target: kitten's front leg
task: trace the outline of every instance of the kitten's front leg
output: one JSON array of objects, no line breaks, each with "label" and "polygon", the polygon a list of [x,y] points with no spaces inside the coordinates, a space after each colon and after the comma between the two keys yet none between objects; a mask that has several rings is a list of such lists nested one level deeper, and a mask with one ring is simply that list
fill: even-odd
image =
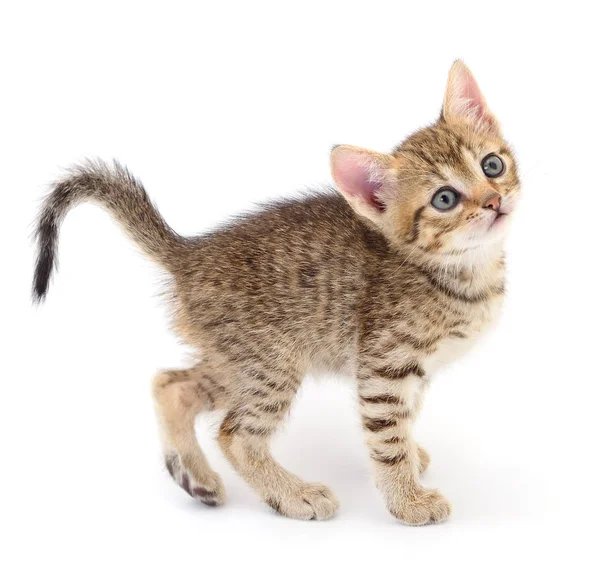
[{"label": "kitten's front leg", "polygon": [[450,515],[451,507],[447,500],[437,491],[422,487],[419,480],[419,474],[422,467],[419,449],[412,436],[412,426],[419,408],[419,396],[423,383],[424,372],[416,361],[407,361],[403,366],[383,366],[376,364],[362,364],[359,370],[359,397],[362,420],[368,446],[374,469],[376,484],[383,494],[389,511],[397,518],[410,525],[422,525],[444,521]]}]

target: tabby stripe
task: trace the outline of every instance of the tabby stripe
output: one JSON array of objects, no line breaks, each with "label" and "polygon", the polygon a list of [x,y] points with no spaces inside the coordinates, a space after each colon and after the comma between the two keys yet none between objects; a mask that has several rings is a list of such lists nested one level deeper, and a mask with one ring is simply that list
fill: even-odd
[{"label": "tabby stripe", "polygon": [[419,223],[423,212],[427,206],[426,204],[415,211],[413,218],[413,221],[411,230],[411,234],[408,240],[411,243],[416,241],[419,235],[420,231]]},{"label": "tabby stripe", "polygon": [[415,337],[407,333],[401,332],[394,332],[393,337],[394,337],[394,341],[392,349],[398,348],[397,347],[398,342],[410,344],[414,349],[423,350],[428,350],[435,346],[435,344],[441,339],[438,336],[427,339],[422,340]]},{"label": "tabby stripe", "polygon": [[371,456],[374,460],[387,465],[396,465],[400,463],[405,460],[407,456],[405,452],[394,456],[390,457],[383,456],[379,454],[372,454]]},{"label": "tabby stripe", "polygon": [[250,377],[260,382],[271,389],[278,391],[286,391],[288,388],[281,384],[269,378],[263,373],[257,370],[251,370],[247,372]]},{"label": "tabby stripe", "polygon": [[381,395],[377,396],[369,397],[360,396],[360,400],[365,403],[382,404],[380,403],[391,404],[399,404],[400,400],[396,396],[390,395]]},{"label": "tabby stripe", "polygon": [[377,368],[373,370],[376,375],[383,378],[393,380],[402,380],[412,374],[416,375],[419,377],[423,377],[425,373],[421,366],[416,362],[412,362],[399,369],[393,367]]},{"label": "tabby stripe", "polygon": [[255,397],[263,398],[267,398],[271,395],[267,392],[260,390],[256,389],[252,389],[252,390],[247,391],[248,395]]},{"label": "tabby stripe", "polygon": [[280,402],[282,403],[264,404],[258,404],[257,409],[270,413],[277,413],[286,409],[290,404],[286,402]]},{"label": "tabby stripe", "polygon": [[226,349],[228,345],[234,345],[239,346],[239,349],[232,351],[238,361],[244,361],[251,362],[253,366],[258,366],[259,369],[249,368],[246,373],[251,377],[254,372],[264,376],[260,368],[282,375],[282,381],[293,383],[298,380],[298,374],[287,374],[280,366],[272,364],[270,359],[264,356],[262,351],[252,350],[250,344],[246,342],[242,342],[232,337],[224,337],[221,341]]},{"label": "tabby stripe", "polygon": [[451,331],[449,334],[450,336],[459,338],[463,339],[467,338],[467,335],[465,333],[458,331]]},{"label": "tabby stripe", "polygon": [[227,414],[222,423],[220,427],[220,430],[227,435],[231,435],[238,432],[241,428],[241,425],[239,421],[241,416],[239,410],[232,410]]},{"label": "tabby stripe", "polygon": [[366,429],[373,432],[377,432],[397,425],[397,422],[393,419],[381,419],[367,418],[363,418],[363,424]]},{"label": "tabby stripe", "polygon": [[382,440],[381,443],[388,444],[394,444],[403,443],[407,440],[396,437],[398,436],[393,436],[393,437]]},{"label": "tabby stripe", "polygon": [[283,392],[288,391],[289,387],[284,383],[280,383],[270,380],[269,381],[263,382],[266,386],[276,391]]},{"label": "tabby stripe", "polygon": [[249,434],[263,437],[268,436],[272,433],[270,429],[265,427],[259,427],[245,426],[245,429]]}]

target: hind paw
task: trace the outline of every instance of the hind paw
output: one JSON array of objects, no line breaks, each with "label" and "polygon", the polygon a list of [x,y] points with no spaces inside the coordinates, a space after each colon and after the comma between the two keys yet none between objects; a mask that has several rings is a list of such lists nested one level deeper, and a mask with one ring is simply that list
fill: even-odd
[{"label": "hind paw", "polygon": [[202,476],[197,476],[193,475],[189,468],[185,467],[181,458],[176,452],[172,452],[165,455],[165,465],[169,473],[176,483],[193,498],[198,499],[203,503],[210,506],[215,506],[223,504],[225,500],[225,489],[220,477],[217,473],[212,471],[204,472]]}]

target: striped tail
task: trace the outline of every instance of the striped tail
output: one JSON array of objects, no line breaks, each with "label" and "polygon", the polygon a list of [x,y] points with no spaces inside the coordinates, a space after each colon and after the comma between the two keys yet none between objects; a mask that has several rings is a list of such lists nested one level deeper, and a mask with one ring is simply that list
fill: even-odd
[{"label": "striped tail", "polygon": [[92,201],[102,206],[119,222],[130,237],[149,257],[170,271],[186,244],[186,240],[175,233],[166,223],[150,200],[144,188],[127,169],[115,161],[112,166],[100,161],[85,163],[70,170],[65,178],[54,185],[53,189],[44,201],[36,224],[35,235],[37,247],[37,257],[32,288],[34,301],[41,302],[46,296],[52,274],[57,266],[57,253],[59,228],[68,211],[82,201]]}]

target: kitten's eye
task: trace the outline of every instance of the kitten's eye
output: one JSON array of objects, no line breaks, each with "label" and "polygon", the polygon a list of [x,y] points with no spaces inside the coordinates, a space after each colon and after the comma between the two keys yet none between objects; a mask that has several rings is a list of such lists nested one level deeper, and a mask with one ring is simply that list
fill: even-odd
[{"label": "kitten's eye", "polygon": [[499,156],[492,154],[486,156],[483,160],[481,165],[484,173],[487,177],[494,178],[499,176],[505,171],[505,166],[502,160]]},{"label": "kitten's eye", "polygon": [[447,188],[443,188],[436,192],[431,200],[431,204],[437,209],[441,211],[446,211],[451,209],[455,207],[458,203],[460,198],[458,193],[451,189]]}]

